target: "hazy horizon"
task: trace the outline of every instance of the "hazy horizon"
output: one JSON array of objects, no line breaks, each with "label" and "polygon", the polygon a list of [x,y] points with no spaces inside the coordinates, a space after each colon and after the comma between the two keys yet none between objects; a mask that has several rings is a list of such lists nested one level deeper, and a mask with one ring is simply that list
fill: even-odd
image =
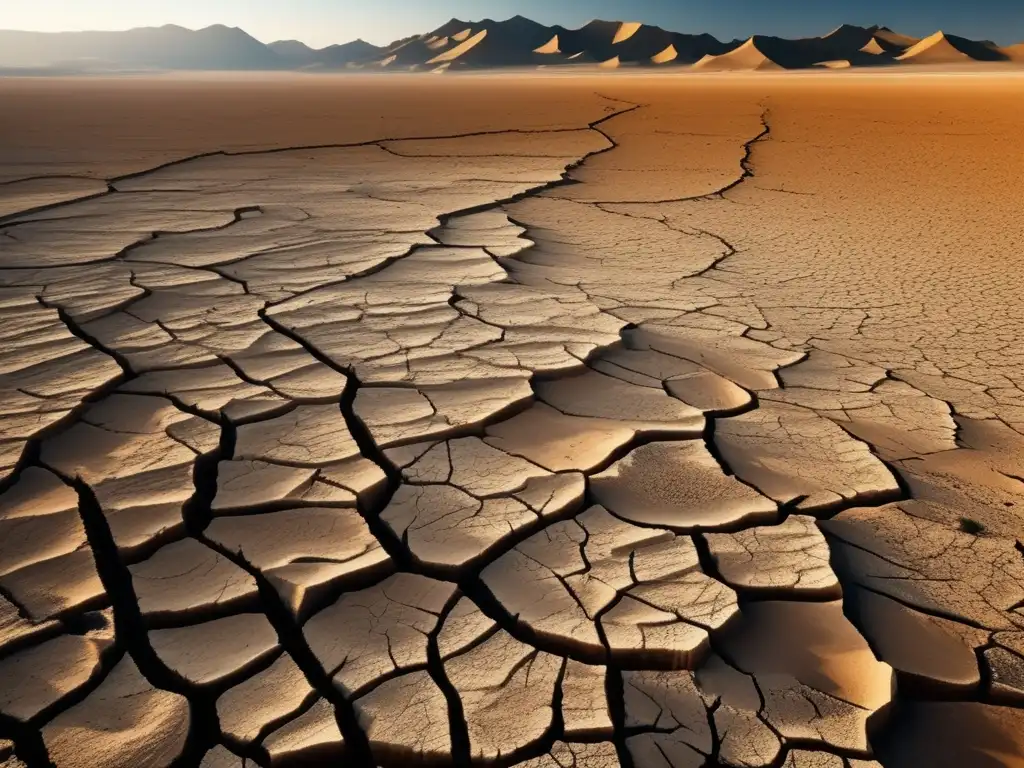
[{"label": "hazy horizon", "polygon": [[941,29],[958,35],[1008,44],[1024,40],[1024,13],[1017,0],[978,0],[968,8],[962,3],[916,0],[888,3],[883,0],[831,0],[808,8],[802,0],[781,0],[769,6],[756,0],[723,0],[713,6],[675,0],[595,0],[584,7],[566,0],[459,0],[430,4],[408,0],[377,0],[371,8],[348,0],[294,0],[286,8],[269,0],[180,0],[174,7],[150,2],[145,8],[127,0],[110,0],[100,3],[77,0],[15,0],[12,8],[5,9],[4,29],[46,32],[114,31],[171,24],[197,29],[217,24],[240,28],[264,43],[293,38],[316,48],[361,38],[378,45],[435,28],[454,16],[473,22],[487,17],[502,19],[521,14],[543,24],[579,27],[594,18],[639,21],[680,32],[709,33],[723,40],[744,39],[754,34],[798,37],[819,35],[843,23],[867,26],[880,23],[910,35],[925,36]]}]

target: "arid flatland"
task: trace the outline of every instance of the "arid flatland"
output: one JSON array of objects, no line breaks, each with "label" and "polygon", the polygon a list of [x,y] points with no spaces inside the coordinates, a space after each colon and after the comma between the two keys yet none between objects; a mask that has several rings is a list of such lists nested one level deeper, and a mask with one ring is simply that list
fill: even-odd
[{"label": "arid flatland", "polygon": [[944,70],[891,73],[386,76],[230,75],[0,80],[0,766],[62,768],[467,765],[543,768],[884,768],[1024,766],[1024,158],[1024,74]]}]

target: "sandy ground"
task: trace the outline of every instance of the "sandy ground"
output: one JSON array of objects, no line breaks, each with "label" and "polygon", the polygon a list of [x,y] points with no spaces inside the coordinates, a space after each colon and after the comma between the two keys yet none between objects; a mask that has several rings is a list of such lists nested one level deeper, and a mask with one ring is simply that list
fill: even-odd
[{"label": "sandy ground", "polygon": [[111,766],[369,765],[686,766],[888,767],[1024,765],[1024,244],[1020,222],[1022,75],[1000,71],[725,75],[0,79],[0,669],[0,765]]}]

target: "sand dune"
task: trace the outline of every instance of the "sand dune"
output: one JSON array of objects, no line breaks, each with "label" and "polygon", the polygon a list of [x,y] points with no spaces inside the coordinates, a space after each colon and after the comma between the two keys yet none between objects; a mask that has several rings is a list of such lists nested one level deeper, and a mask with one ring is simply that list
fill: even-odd
[{"label": "sand dune", "polygon": [[533,53],[544,54],[558,54],[562,52],[560,48],[559,37],[556,33],[547,43],[534,49]]},{"label": "sand dune", "polygon": [[446,62],[451,62],[464,55],[482,42],[488,35],[488,30],[483,30],[461,43],[427,62],[429,64],[438,64]]},{"label": "sand dune", "polygon": [[[731,47],[708,35],[687,35],[674,33],[653,25],[596,20],[575,31],[557,27],[561,50],[566,53],[586,52],[593,59],[603,61],[617,56],[621,63],[644,64],[691,63],[708,54],[725,53]],[[671,56],[670,48],[674,49],[675,54]]]},{"label": "sand dune", "polygon": [[772,36],[756,36],[720,56],[708,57],[695,65],[696,69],[719,70],[760,71],[778,69],[799,69],[830,64],[835,68],[835,62],[845,61],[849,65],[869,65],[879,63],[873,55],[859,52],[861,47],[870,43],[872,29],[844,26],[823,37],[791,40]]},{"label": "sand dune", "polygon": [[874,36],[866,44],[858,49],[860,52],[875,55],[885,55],[889,53],[879,42]]},{"label": "sand dune", "polygon": [[759,71],[781,69],[781,65],[772,60],[760,49],[758,38],[752,37],[736,49],[720,55],[708,55],[693,65],[695,69],[710,71]]},{"label": "sand dune", "polygon": [[1024,62],[1024,42],[1013,45],[1004,47],[1000,49],[1001,52],[1008,60],[1016,62]]},{"label": "sand dune", "polygon": [[922,40],[897,57],[897,60],[905,62],[930,64],[939,63],[952,63],[970,60],[969,56],[952,44],[946,36],[940,31]]},{"label": "sand dune", "polygon": [[553,51],[536,49],[545,49],[555,42],[551,29],[520,16],[503,21],[486,19],[478,24],[470,24],[470,36],[436,56],[431,57],[424,63],[431,65],[449,62],[452,69],[482,69],[500,67],[537,66],[546,63]]},{"label": "sand dune", "polygon": [[515,17],[505,21],[485,20],[465,27],[465,22],[454,20],[423,37],[407,42],[390,54],[397,57],[394,63],[416,69],[428,69],[432,71],[445,71],[449,69],[480,69],[521,66],[536,66],[546,63],[553,51],[543,49],[558,41],[553,40],[549,29],[523,17]]},{"label": "sand dune", "polygon": [[674,45],[670,44],[665,49],[651,57],[652,63],[659,64],[669,63],[676,60],[679,54]]},{"label": "sand dune", "polygon": [[972,61],[997,61],[1007,59],[995,46],[987,41],[979,42],[951,35],[939,31],[914,45],[896,59],[902,62],[926,64],[957,63]]},{"label": "sand dune", "polygon": [[[482,26],[453,18],[441,26],[427,33],[398,41],[387,49],[378,61],[370,62],[368,67],[382,66],[394,69],[432,69],[432,65],[455,60],[444,55],[467,43],[482,31]],[[466,52],[467,48],[461,48],[456,57]]]},{"label": "sand dune", "polygon": [[377,62],[372,62],[369,66],[378,65],[388,67],[416,67],[427,63],[440,53],[440,49],[430,47],[429,40],[449,39],[445,36],[435,34],[416,38],[406,41],[391,49]]},{"label": "sand dune", "polygon": [[875,26],[863,27],[852,25],[843,25],[821,37],[790,40],[779,38],[767,38],[761,47],[769,57],[786,68],[803,68],[813,66],[837,68],[837,62],[846,62],[846,66],[877,66],[889,63],[893,54],[875,36],[883,28]]},{"label": "sand dune", "polygon": [[1013,60],[1012,56],[1004,52],[989,41],[975,41],[945,33],[940,31],[903,49],[897,47],[913,40],[881,27],[866,28],[844,25],[821,37],[792,40],[777,37],[755,36],[733,50],[718,56],[707,56],[695,65],[696,70],[747,70],[793,69],[820,67],[833,69],[864,66],[884,66],[892,63],[915,64],[959,64]]}]

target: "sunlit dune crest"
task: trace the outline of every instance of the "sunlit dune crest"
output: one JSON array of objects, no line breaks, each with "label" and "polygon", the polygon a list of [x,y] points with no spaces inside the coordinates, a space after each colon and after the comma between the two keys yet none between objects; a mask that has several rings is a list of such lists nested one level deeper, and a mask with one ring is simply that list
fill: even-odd
[{"label": "sunlit dune crest", "polygon": [[560,53],[559,35],[555,35],[546,43],[538,48],[534,49],[534,53],[543,54],[556,54]]},{"label": "sunlit dune crest", "polygon": [[899,61],[919,63],[953,63],[971,60],[969,56],[954,46],[942,31],[938,31],[914,45],[904,53],[896,57]]},{"label": "sunlit dune crest", "polygon": [[437,64],[454,61],[480,43],[486,38],[488,33],[486,29],[474,35],[462,43],[448,50],[427,62],[429,64]]},{"label": "sunlit dune crest", "polygon": [[619,44],[633,37],[642,25],[640,22],[622,22],[619,27],[612,41],[613,45]]},{"label": "sunlit dune crest", "polygon": [[886,50],[879,44],[878,40],[873,37],[868,43],[859,49],[861,52],[876,55],[882,55],[886,53]]},{"label": "sunlit dune crest", "polygon": [[659,64],[668,63],[677,59],[678,57],[678,53],[674,45],[670,44],[662,51],[654,55],[651,59],[652,63]]},{"label": "sunlit dune crest", "polygon": [[840,59],[838,60],[829,60],[816,63],[815,66],[831,69],[846,69],[851,67],[851,62],[848,60]]}]

